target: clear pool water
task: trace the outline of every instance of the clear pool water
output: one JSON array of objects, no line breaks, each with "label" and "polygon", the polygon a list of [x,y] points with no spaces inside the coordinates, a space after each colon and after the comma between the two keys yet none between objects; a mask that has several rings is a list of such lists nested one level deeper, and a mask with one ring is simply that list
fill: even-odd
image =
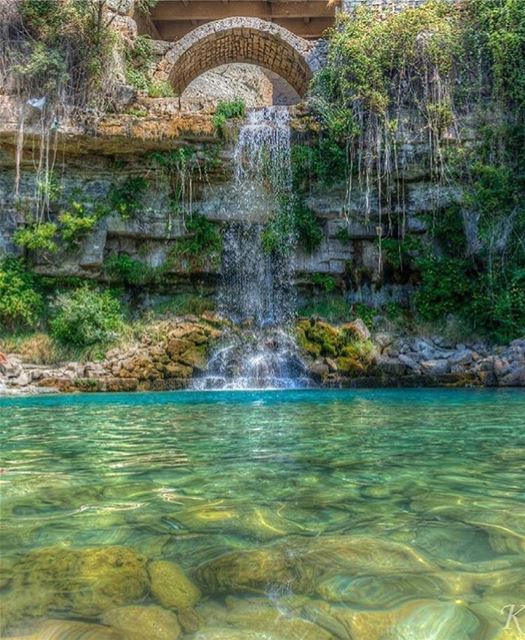
[{"label": "clear pool water", "polygon": [[[181,630],[169,637],[220,639],[468,640],[525,638],[525,615],[517,606],[525,603],[525,393],[517,390],[360,390],[338,391],[175,392],[126,395],[105,394],[0,400],[2,617],[5,635],[27,633],[42,620],[79,620],[90,623],[111,622],[105,612],[121,606],[162,604],[178,616]],[[170,604],[153,583],[149,567],[160,560],[176,563],[201,593],[186,606]],[[72,632],[31,637],[83,637]]]}]

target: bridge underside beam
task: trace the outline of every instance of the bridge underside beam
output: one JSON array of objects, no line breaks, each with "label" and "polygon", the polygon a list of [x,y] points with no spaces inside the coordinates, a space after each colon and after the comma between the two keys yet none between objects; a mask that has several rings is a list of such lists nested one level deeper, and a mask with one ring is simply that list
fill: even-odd
[{"label": "bridge underside beam", "polygon": [[313,39],[319,38],[325,30],[333,25],[335,17],[335,5],[328,6],[327,0],[278,0],[274,1],[260,0],[160,0],[153,10],[151,17],[163,40],[175,40],[183,36],[199,25],[212,21],[237,16],[256,17],[278,24],[304,38]]}]

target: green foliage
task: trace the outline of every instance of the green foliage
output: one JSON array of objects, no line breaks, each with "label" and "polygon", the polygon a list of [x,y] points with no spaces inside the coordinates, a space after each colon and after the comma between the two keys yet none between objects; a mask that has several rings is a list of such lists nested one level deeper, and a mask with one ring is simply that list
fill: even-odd
[{"label": "green foliage", "polygon": [[354,318],[360,318],[369,329],[372,329],[374,324],[374,318],[377,314],[377,311],[372,307],[363,303],[355,303],[352,307],[352,314]]},{"label": "green foliage", "polygon": [[192,268],[201,268],[208,263],[217,265],[220,259],[223,245],[223,238],[219,226],[215,223],[210,221],[204,216],[197,214],[193,214],[186,222],[186,230],[188,235],[177,240],[172,253],[172,257],[177,263],[186,265]]},{"label": "green foliage", "polygon": [[148,265],[141,261],[136,260],[125,254],[115,255],[109,257],[104,263],[104,270],[109,277],[123,284],[130,286],[139,286],[159,284],[166,270],[164,266],[155,268]]},{"label": "green foliage", "polygon": [[271,217],[263,232],[263,248],[266,254],[288,254],[295,240],[307,252],[311,253],[320,246],[323,238],[323,232],[315,214],[306,204],[303,198],[298,193],[290,196],[282,196],[279,211]]},{"label": "green foliage", "polygon": [[157,4],[159,0],[136,0],[135,3],[137,9],[144,14],[148,15]]},{"label": "green foliage", "polygon": [[151,73],[154,65],[154,54],[152,41],[150,36],[146,35],[139,35],[134,41],[132,46],[126,50],[126,79],[129,84],[140,91],[146,92],[149,97],[156,98],[172,97],[174,94],[173,89],[169,82],[156,80],[151,77]]},{"label": "green foliage", "polygon": [[296,189],[305,189],[305,181],[317,180],[324,186],[329,187],[338,181],[346,178],[346,152],[333,139],[326,137],[319,137],[318,142],[315,146],[300,144],[293,144],[291,151],[293,182]]},{"label": "green foliage", "polygon": [[43,311],[43,298],[37,287],[34,276],[27,270],[22,260],[13,258],[4,258],[0,263],[0,328],[11,330],[33,327],[38,323]]},{"label": "green foliage", "polygon": [[167,314],[176,316],[191,315],[201,315],[206,312],[214,312],[216,305],[212,297],[189,293],[181,293],[157,305],[154,310],[156,314],[163,315]]},{"label": "green foliage", "polygon": [[298,317],[314,318],[319,317],[331,323],[339,323],[348,321],[351,313],[349,303],[340,295],[330,295],[324,294],[309,301],[298,309]]},{"label": "green foliage", "polygon": [[468,23],[468,44],[472,58],[490,70],[495,94],[498,98],[521,109],[525,109],[525,66],[524,62],[525,42],[525,13],[522,0],[466,0],[464,9]]},{"label": "green foliage", "polygon": [[333,292],[337,287],[337,283],[335,279],[332,275],[323,273],[315,273],[311,275],[311,282],[317,287],[323,290],[327,293]]},{"label": "green foliage", "polygon": [[143,176],[127,177],[122,183],[112,186],[108,194],[108,199],[110,210],[118,214],[124,221],[134,217],[138,211],[142,203],[142,199],[148,187],[148,181]]},{"label": "green foliage", "polygon": [[222,101],[218,103],[212,121],[215,129],[221,133],[224,129],[228,120],[235,119],[239,119],[245,117],[246,107],[244,101],[239,98],[232,101]]},{"label": "green foliage", "polygon": [[54,316],[50,323],[51,333],[59,342],[78,347],[84,347],[90,345],[107,343],[115,339],[123,329],[123,319],[119,301],[108,291],[97,291],[85,285],[69,293],[58,294],[54,304]]},{"label": "green foliage", "polygon": [[103,213],[98,208],[93,211],[88,210],[86,204],[77,200],[73,199],[69,204],[68,208],[59,214],[58,219],[60,226],[59,230],[61,238],[67,243],[72,244],[93,230]]},{"label": "green foliage", "polygon": [[43,223],[31,223],[24,227],[17,230],[13,237],[15,244],[30,251],[43,251],[51,253],[56,253],[58,249],[56,242],[58,228],[56,224],[51,222]]},{"label": "green foliage", "polygon": [[23,93],[33,96],[45,95],[49,104],[66,103],[76,106],[99,103],[107,98],[106,92],[101,89],[109,82],[112,54],[117,39],[109,26],[105,11],[100,11],[97,3],[80,0],[21,0],[17,12],[12,15],[8,31],[7,52],[7,62]]}]

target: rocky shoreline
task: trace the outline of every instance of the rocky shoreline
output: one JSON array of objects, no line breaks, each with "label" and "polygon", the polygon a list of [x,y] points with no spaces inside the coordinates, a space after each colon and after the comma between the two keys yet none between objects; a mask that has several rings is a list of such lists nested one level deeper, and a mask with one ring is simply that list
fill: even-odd
[{"label": "rocky shoreline", "polygon": [[[525,387],[525,339],[519,339],[504,347],[491,347],[482,343],[453,343],[441,337],[408,337],[385,333],[372,334],[360,320],[336,327],[319,320],[299,320],[296,329],[299,347],[312,387],[326,388],[447,386],[452,387]],[[190,316],[159,323],[155,329],[130,346],[116,348],[109,351],[101,362],[70,362],[53,365],[35,364],[15,353],[0,354],[0,395],[25,395],[49,393],[159,391],[186,389],[205,373],[209,357],[231,326],[223,320],[210,314],[202,317]]]}]

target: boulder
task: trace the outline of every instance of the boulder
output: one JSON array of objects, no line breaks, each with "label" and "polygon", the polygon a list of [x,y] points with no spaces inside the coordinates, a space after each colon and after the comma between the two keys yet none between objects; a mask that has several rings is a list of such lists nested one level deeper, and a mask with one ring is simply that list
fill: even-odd
[{"label": "boulder", "polygon": [[430,359],[428,360],[422,360],[420,364],[422,372],[428,375],[435,377],[443,376],[449,372],[450,368],[448,360],[444,359]]},{"label": "boulder", "polygon": [[351,336],[355,339],[362,341],[369,340],[371,337],[371,333],[370,331],[362,319],[358,318],[355,321],[342,325],[342,329],[347,335]]},{"label": "boulder", "polygon": [[133,605],[116,608],[106,611],[102,617],[102,622],[118,630],[125,636],[126,640],[177,640],[182,632],[176,615],[172,612],[157,606],[147,606]]},{"label": "boulder", "polygon": [[140,600],[148,592],[149,584],[145,559],[130,547],[110,546],[101,548],[71,549],[59,547],[43,548],[27,554],[12,567],[11,588],[6,598],[4,612],[7,618],[16,619],[27,616],[45,615],[48,611],[62,609],[83,617],[94,617],[108,609]]},{"label": "boulder", "polygon": [[166,608],[184,609],[192,607],[201,599],[201,593],[199,589],[186,575],[181,567],[175,563],[167,561],[152,561],[148,566],[148,570],[151,582],[151,589],[154,596]]}]

